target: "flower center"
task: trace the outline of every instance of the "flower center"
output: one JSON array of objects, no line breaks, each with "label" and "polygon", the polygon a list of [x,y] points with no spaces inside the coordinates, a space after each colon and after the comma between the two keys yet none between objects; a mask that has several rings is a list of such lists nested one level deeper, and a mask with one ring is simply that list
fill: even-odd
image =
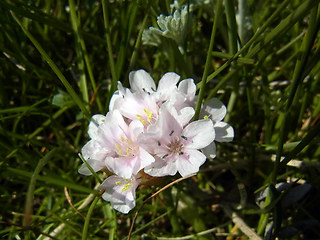
[{"label": "flower center", "polygon": [[149,124],[147,125],[154,123],[156,119],[155,120],[155,116],[153,116],[153,112],[151,111],[149,111],[145,108],[143,108],[143,112],[142,116],[141,114],[136,114],[136,117],[140,120],[143,125]]},{"label": "flower center", "polygon": [[117,150],[116,151],[118,155],[118,156],[125,157],[134,157],[136,154],[137,147],[131,143],[129,139],[127,139],[122,136],[120,138],[120,142],[116,143],[115,146]]},{"label": "flower center", "polygon": [[181,140],[177,135],[167,146],[168,149],[171,154],[176,154],[183,155],[183,151],[182,151],[184,147],[184,146]]}]

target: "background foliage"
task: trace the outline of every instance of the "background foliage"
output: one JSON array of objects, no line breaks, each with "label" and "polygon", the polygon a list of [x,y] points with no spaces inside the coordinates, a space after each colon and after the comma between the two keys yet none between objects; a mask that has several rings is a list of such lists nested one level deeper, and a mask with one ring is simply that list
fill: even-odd
[{"label": "background foliage", "polygon": [[[98,191],[94,190],[96,178],[78,175],[77,170],[82,163],[77,154],[88,140],[87,127],[92,114],[107,114],[109,100],[119,80],[127,87],[129,71],[143,68],[150,72],[156,81],[166,72],[173,71],[185,78],[191,77],[198,83],[206,81],[203,98],[219,97],[229,108],[225,121],[235,128],[234,142],[218,144],[217,157],[206,162],[198,175],[175,184],[145,203],[139,212],[133,226],[132,239],[256,239],[265,238],[320,239],[319,224],[320,149],[319,145],[320,87],[319,81],[320,57],[319,33],[320,15],[319,0],[274,0],[178,1],[195,8],[190,13],[182,52],[174,39],[161,37],[158,46],[144,45],[141,40],[142,31],[150,26],[157,27],[157,15],[171,15],[170,1],[159,1],[138,0],[134,1],[54,0],[41,1],[3,0],[0,4],[0,87],[0,158],[1,184],[0,237],[6,239],[126,239],[137,208],[125,215],[115,212],[108,203],[100,200]],[[177,177],[164,179],[155,186],[140,189],[137,194],[137,206],[142,206],[143,200],[166,184],[174,181]],[[215,44],[207,59],[210,41]]]}]

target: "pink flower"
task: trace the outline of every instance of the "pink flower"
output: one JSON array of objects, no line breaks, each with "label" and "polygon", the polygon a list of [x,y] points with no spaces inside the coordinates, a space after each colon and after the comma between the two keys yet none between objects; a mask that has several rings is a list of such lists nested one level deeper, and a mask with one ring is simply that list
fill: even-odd
[{"label": "pink flower", "polygon": [[[215,137],[215,141],[220,142],[228,142],[232,141],[234,136],[234,132],[233,128],[229,124],[222,121],[225,116],[227,112],[227,110],[225,106],[220,100],[216,98],[212,98],[205,103],[201,111],[200,116],[207,119],[211,119],[213,124],[216,135]],[[203,150],[204,154],[208,157],[213,158],[215,158],[216,154],[216,149],[215,142],[213,142],[205,148]]]},{"label": "pink flower", "polygon": [[146,149],[154,154],[155,158],[155,162],[145,167],[144,172],[150,175],[157,177],[168,175],[174,175],[178,172],[183,176],[195,173],[199,171],[199,167],[205,162],[206,156],[198,150],[207,146],[214,140],[215,136],[213,125],[211,120],[207,119],[192,122],[185,126],[185,119],[181,121],[174,108],[163,107],[160,112],[159,119],[156,125],[149,129],[149,133],[142,134],[140,138],[143,145]]},{"label": "pink flower", "polygon": [[134,175],[129,179],[125,179],[115,175],[109,177],[99,186],[98,190],[105,190],[102,197],[105,201],[109,201],[114,209],[125,214],[135,207],[136,192],[135,191],[138,186],[140,181]]},{"label": "pink flower", "polygon": [[144,128],[143,124],[139,121],[133,121],[128,125],[124,120],[122,116],[119,111],[115,110],[108,113],[104,123],[99,127],[97,138],[101,145],[105,146],[105,148],[109,150],[110,154],[105,158],[105,164],[110,171],[121,177],[128,179],[135,175],[142,169],[146,166],[154,162],[154,158],[142,147],[137,143],[137,137],[143,132]]}]

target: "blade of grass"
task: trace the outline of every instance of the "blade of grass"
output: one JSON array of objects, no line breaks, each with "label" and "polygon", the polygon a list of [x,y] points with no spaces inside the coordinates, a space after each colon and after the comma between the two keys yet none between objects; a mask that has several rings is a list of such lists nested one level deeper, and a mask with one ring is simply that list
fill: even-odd
[{"label": "blade of grass", "polygon": [[[85,75],[83,59],[85,63],[87,71],[89,76],[93,91],[97,92],[96,84],[89,59],[89,57],[86,48],[85,42],[81,33],[79,29],[80,29],[80,21],[77,16],[76,13],[75,5],[74,0],[69,0],[70,9],[72,25],[79,45],[80,46],[79,53],[77,52],[80,55],[78,56],[79,62],[79,67],[83,76],[80,77],[80,86],[83,86],[82,93],[83,91],[83,95],[85,102],[89,102],[88,92],[87,88],[87,84]],[[95,99],[97,103],[99,110],[102,114],[103,109],[98,92],[95,96]]]},{"label": "blade of grass", "polygon": [[86,106],[85,105],[76,93],[75,91],[67,80],[57,66],[52,60],[39,43],[33,36],[23,25],[20,20],[19,20],[11,10],[11,14],[13,18],[18,24],[21,28],[22,30],[25,34],[30,40],[39,52],[44,59],[55,73],[65,87],[72,98],[81,110],[84,115],[87,119],[88,120],[90,120],[90,114]]},{"label": "blade of grass", "polygon": [[[37,179],[39,181],[45,182],[45,183],[54,185],[59,186],[63,188],[66,186],[69,188],[73,189],[86,193],[91,193],[97,195],[99,194],[99,192],[82,186],[78,184],[71,182],[58,176],[38,176]],[[27,177],[25,178],[30,178],[32,177],[32,173],[29,172],[24,170],[13,168],[8,167],[6,170],[18,176]]]},{"label": "blade of grass", "polygon": [[28,189],[26,199],[25,207],[25,211],[24,226],[29,226],[30,224],[30,218],[32,214],[33,210],[33,205],[34,193],[36,182],[40,172],[42,169],[53,156],[58,150],[59,149],[55,148],[50,151],[42,158],[39,161],[30,179],[29,186],[28,184]]},{"label": "blade of grass", "polygon": [[308,30],[308,34],[304,38],[301,48],[302,57],[297,60],[293,75],[292,85],[290,90],[290,94],[287,101],[285,109],[285,116],[280,130],[280,134],[276,159],[272,173],[272,183],[275,184],[283,149],[283,144],[284,144],[287,132],[286,128],[289,118],[289,114],[291,110],[293,100],[299,84],[302,81],[303,71],[306,65],[313,44],[317,35],[317,31],[320,24],[315,24],[316,18],[317,20],[317,15],[318,7],[314,7],[316,8],[311,9],[311,13],[309,23]]},{"label": "blade of grass", "polygon": [[[104,20],[104,24],[106,32],[107,48],[109,60],[109,64],[111,72],[112,79],[111,83],[111,87],[108,96],[107,103],[110,101],[111,97],[111,96],[116,89],[117,87],[117,83],[118,77],[116,73],[116,70],[114,61],[113,57],[112,44],[110,36],[111,34],[109,26],[108,6],[108,4],[106,0],[102,0],[103,16]],[[108,107],[108,103],[107,105],[107,107]]]},{"label": "blade of grass", "polygon": [[80,21],[77,17],[76,13],[74,0],[69,0],[70,11],[70,15],[72,26],[74,32],[76,44],[75,43],[75,48],[77,56],[77,64],[80,72],[79,73],[79,85],[80,91],[82,94],[83,101],[87,104],[89,103],[89,95],[88,93],[87,82],[84,67],[84,63],[83,59],[84,59],[83,55],[84,53],[81,48],[81,39],[84,45],[84,43],[78,30],[80,22]]},{"label": "blade of grass", "polygon": [[100,197],[96,196],[92,203],[91,204],[88,211],[86,216],[85,221],[83,228],[82,235],[82,240],[86,240],[87,239],[89,223],[90,223],[90,219],[93,211],[97,203],[100,199]]},{"label": "blade of grass", "polygon": [[204,94],[206,89],[206,84],[210,66],[211,68],[211,60],[214,43],[217,27],[219,23],[219,18],[221,14],[222,4],[222,0],[218,0],[215,15],[210,41],[209,46],[207,53],[207,56],[204,70],[201,82],[200,83],[200,89],[198,98],[195,110],[194,120],[198,120],[200,112],[203,98],[204,98]]}]

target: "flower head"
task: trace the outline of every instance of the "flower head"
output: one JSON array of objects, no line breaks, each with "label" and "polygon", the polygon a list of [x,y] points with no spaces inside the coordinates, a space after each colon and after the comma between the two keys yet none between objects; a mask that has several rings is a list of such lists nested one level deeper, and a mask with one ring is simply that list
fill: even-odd
[{"label": "flower head", "polygon": [[97,188],[100,190],[105,190],[102,197],[105,201],[109,201],[114,209],[121,212],[126,214],[135,207],[136,189],[138,186],[140,181],[137,177],[133,176],[129,179],[125,179],[115,175],[113,175],[104,180],[104,182]]},{"label": "flower head", "polygon": [[169,109],[165,107],[161,110],[161,115],[157,124],[157,125],[152,128],[153,132],[146,133],[141,135],[145,142],[147,148],[152,151],[155,157],[155,162],[145,167],[144,171],[151,176],[157,176],[174,175],[178,172],[183,176],[198,172],[199,168],[206,160],[206,156],[198,150],[207,146],[214,140],[215,134],[212,122],[207,119],[192,122],[184,126],[185,121],[181,121],[177,114],[173,108]]}]

